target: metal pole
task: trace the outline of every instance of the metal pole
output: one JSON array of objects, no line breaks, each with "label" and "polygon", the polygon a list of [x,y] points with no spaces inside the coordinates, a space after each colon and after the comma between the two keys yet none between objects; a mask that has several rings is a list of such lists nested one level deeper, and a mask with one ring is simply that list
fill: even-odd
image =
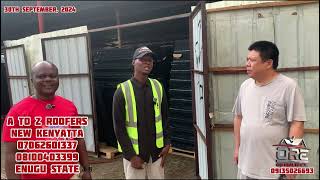
[{"label": "metal pole", "polygon": [[[44,31],[44,25],[43,14],[42,13],[38,13],[37,15],[38,19],[38,25],[39,33],[43,33]],[[42,2],[38,0],[37,1],[37,6],[41,6],[42,4]]]},{"label": "metal pole", "polygon": [[161,22],[171,20],[185,18],[189,17],[190,13],[184,13],[186,14],[182,14],[166,17],[160,18],[148,20],[142,21],[126,24],[117,25],[108,27],[97,28],[95,29],[88,30],[89,33],[95,32],[106,31],[116,29],[131,27],[142,25],[144,25],[148,24]]}]

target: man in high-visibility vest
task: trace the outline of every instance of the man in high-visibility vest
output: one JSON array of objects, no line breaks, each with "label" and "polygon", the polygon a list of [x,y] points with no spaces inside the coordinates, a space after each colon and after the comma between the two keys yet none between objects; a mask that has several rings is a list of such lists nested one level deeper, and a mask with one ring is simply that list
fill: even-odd
[{"label": "man in high-visibility vest", "polygon": [[161,84],[158,80],[149,78],[148,77],[153,67],[154,57],[154,53],[147,47],[140,47],[134,52],[132,64],[134,69],[133,77],[125,82],[119,84],[113,98],[113,118],[115,134],[118,140],[118,150],[123,153],[124,157],[123,161],[124,167],[124,171],[126,179],[142,179],[146,178],[151,179],[164,179],[164,162],[170,147],[169,128],[167,114],[168,110],[165,92]]}]

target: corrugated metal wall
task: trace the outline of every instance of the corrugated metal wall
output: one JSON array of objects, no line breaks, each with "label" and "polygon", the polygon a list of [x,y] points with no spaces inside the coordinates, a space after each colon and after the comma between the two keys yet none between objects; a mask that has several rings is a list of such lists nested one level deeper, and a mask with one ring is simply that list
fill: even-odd
[{"label": "corrugated metal wall", "polygon": [[27,73],[26,68],[26,64],[24,47],[22,46],[18,46],[10,48],[9,48],[5,50],[6,60],[8,70],[9,86],[11,90],[11,95],[12,105],[16,104],[18,102],[29,95],[30,91],[28,83],[29,76]]},{"label": "corrugated metal wall", "polygon": [[89,117],[89,122],[88,126],[83,127],[85,134],[85,138],[86,146],[88,151],[95,152],[95,146],[93,124],[93,106],[94,101],[92,98],[91,90],[92,86],[91,87],[88,59],[89,58],[87,44],[87,40],[85,35],[78,36],[60,37],[57,39],[45,39],[41,42],[43,42],[45,56],[45,60],[53,62],[57,66],[59,70],[59,76],[60,84],[56,94],[61,96],[70,100],[74,103],[77,108],[79,114],[84,115]]},{"label": "corrugated metal wall", "polygon": [[46,60],[52,62],[57,66],[59,70],[59,74],[72,74],[89,73],[88,56],[87,44],[85,35],[81,37],[62,39],[51,39],[49,44],[47,41],[45,43],[46,49],[50,49],[50,51],[46,52]]},{"label": "corrugated metal wall", "polygon": [[26,71],[25,64],[24,52],[23,47],[15,47],[17,48],[7,49],[6,52],[7,62],[8,68],[8,72],[10,76],[25,76],[27,75]]},{"label": "corrugated metal wall", "polygon": [[60,82],[59,87],[56,93],[56,94],[67,98],[73,102],[76,106],[79,114],[88,115],[92,115],[92,108],[90,92],[91,87],[89,77],[61,77],[59,78]]},{"label": "corrugated metal wall", "polygon": [[[208,36],[208,54],[210,67],[234,67],[245,66],[248,46],[253,42],[259,40],[267,40],[275,42],[278,46],[280,53],[279,68],[311,66],[319,66],[319,3],[306,4],[278,7],[260,8],[237,10],[213,12],[208,14],[207,20]],[[209,78],[210,96],[210,104],[215,105],[210,107],[210,112],[214,112],[213,122],[216,124],[233,124],[233,115],[231,111],[241,83],[248,78],[246,74],[216,74],[210,73]],[[304,71],[300,72],[290,72],[282,73],[297,80],[304,96],[307,119],[308,120],[305,124],[305,128],[314,128],[319,129],[319,71]],[[235,178],[237,169],[233,162],[233,132],[216,129],[213,135],[214,141],[214,171],[217,178]],[[314,167],[317,172],[313,175],[299,175],[298,178],[319,178],[319,144],[318,133],[312,134],[305,134],[305,141],[307,145],[311,150],[308,155],[309,159],[309,166]]]},{"label": "corrugated metal wall", "polygon": [[10,79],[10,84],[12,99],[12,103],[13,105],[20,101],[24,98],[28,96],[29,94],[28,88],[28,84],[26,79]]}]

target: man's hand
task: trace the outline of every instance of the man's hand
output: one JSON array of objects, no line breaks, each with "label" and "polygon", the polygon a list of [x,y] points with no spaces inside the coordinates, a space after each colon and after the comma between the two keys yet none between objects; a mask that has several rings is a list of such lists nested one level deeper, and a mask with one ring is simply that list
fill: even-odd
[{"label": "man's hand", "polygon": [[92,179],[91,174],[89,171],[84,171],[81,177],[83,179],[90,179],[91,180]]},{"label": "man's hand", "polygon": [[[79,161],[83,168],[84,167],[88,167],[89,165],[88,159],[88,155],[86,149],[86,147],[84,139],[77,139],[78,142],[77,151],[79,154]],[[89,169],[86,169],[81,176],[82,179],[92,179],[91,176],[90,171],[87,170]]]},{"label": "man's hand", "polygon": [[16,174],[15,171],[15,163],[16,165],[15,158],[15,153],[18,152],[17,149],[17,143],[15,142],[5,142],[5,168],[6,174],[8,179],[21,179],[20,174]]},{"label": "man's hand", "polygon": [[236,147],[234,151],[234,155],[233,159],[235,164],[237,165],[238,163],[238,159],[239,149],[237,148]]},{"label": "man's hand", "polygon": [[132,167],[136,169],[143,169],[142,164],[143,166],[144,161],[138,156],[134,156],[130,159],[131,165]]},{"label": "man's hand", "polygon": [[240,115],[236,115],[234,119],[234,154],[233,159],[236,165],[237,163],[238,165],[238,157],[240,145],[240,129],[242,120],[242,116]]},{"label": "man's hand", "polygon": [[290,124],[289,137],[299,138],[303,138],[304,132],[304,121],[294,120],[292,120],[292,122]]},{"label": "man's hand", "polygon": [[162,150],[160,154],[159,153],[159,157],[163,158],[161,160],[161,167],[165,167],[164,166],[165,159],[169,151],[170,147],[170,145],[166,145]]}]

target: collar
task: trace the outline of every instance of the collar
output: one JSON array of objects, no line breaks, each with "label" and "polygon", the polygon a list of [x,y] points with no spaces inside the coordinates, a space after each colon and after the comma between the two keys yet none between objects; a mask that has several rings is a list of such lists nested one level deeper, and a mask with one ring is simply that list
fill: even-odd
[{"label": "collar", "polygon": [[255,85],[259,87],[261,87],[266,86],[272,83],[277,80],[280,76],[280,75],[278,72],[272,79],[267,82],[266,82],[263,84],[257,84],[255,80]]},{"label": "collar", "polygon": [[49,103],[53,102],[56,98],[56,94],[52,99],[46,100],[40,99],[35,96],[36,95],[31,95],[30,97],[35,100],[40,102]]},{"label": "collar", "polygon": [[130,79],[134,85],[140,88],[147,87],[148,87],[150,82],[149,83],[149,79],[148,78],[145,84],[143,84],[141,83],[133,77]]}]

